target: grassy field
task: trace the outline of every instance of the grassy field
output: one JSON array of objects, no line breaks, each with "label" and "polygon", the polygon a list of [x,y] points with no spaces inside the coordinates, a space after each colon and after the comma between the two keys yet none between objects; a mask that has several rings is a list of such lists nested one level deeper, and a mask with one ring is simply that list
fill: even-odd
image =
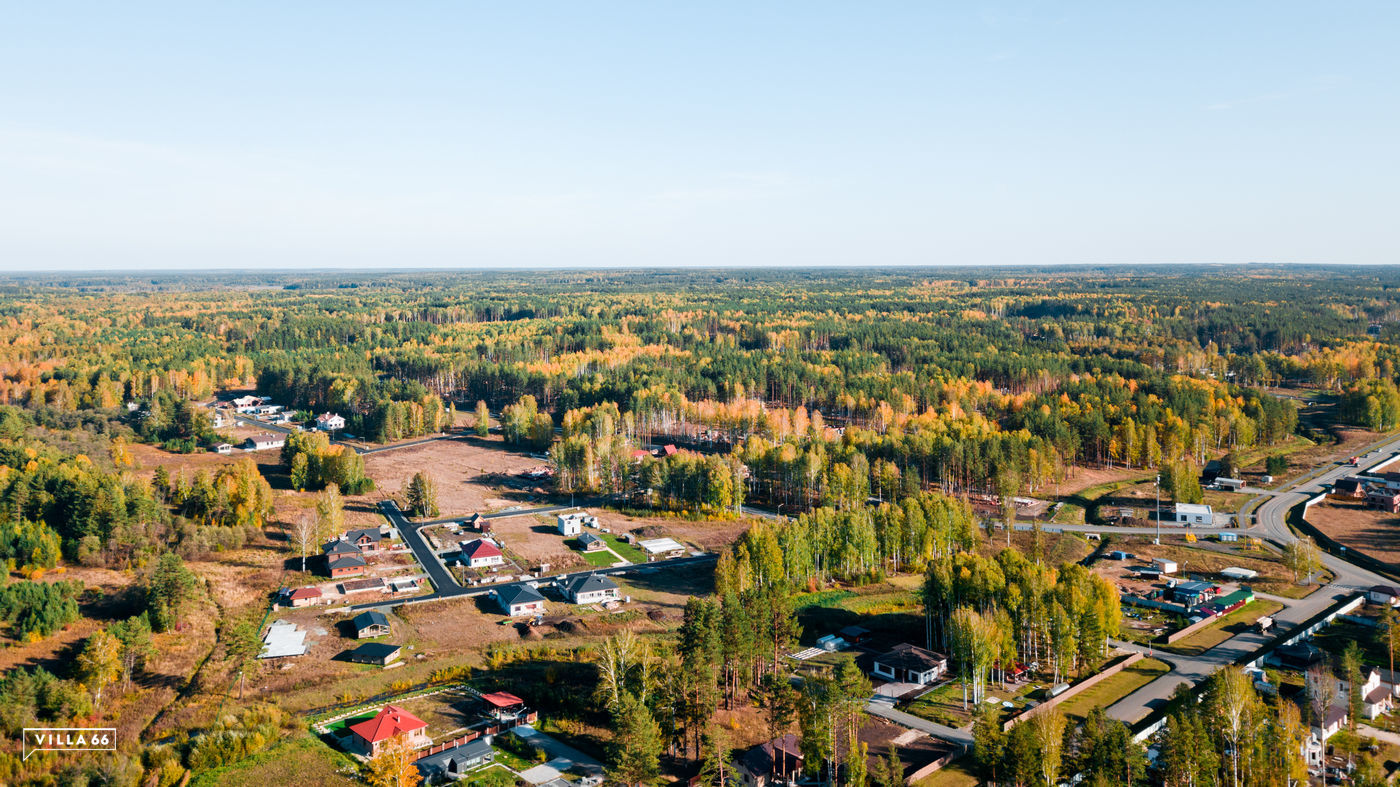
[{"label": "grassy field", "polygon": [[297,787],[323,787],[360,784],[353,775],[359,771],[356,762],[349,756],[335,750],[317,738],[307,735],[287,741],[232,765],[201,773],[190,782],[191,787],[265,787],[269,785],[287,783],[289,775],[294,774]]},{"label": "grassy field", "polygon": [[640,549],[628,544],[610,533],[599,533],[600,537],[615,551],[624,559],[634,563],[643,563],[647,562],[647,555]]},{"label": "grassy field", "polygon": [[1160,649],[1187,655],[1197,655],[1249,629],[1259,618],[1276,613],[1284,608],[1281,603],[1265,600],[1257,600],[1242,608],[1220,618],[1210,625],[1172,644],[1159,646]]},{"label": "grassy field", "polygon": [[1154,658],[1144,658],[1111,677],[1110,677],[1058,706],[1064,714],[1073,719],[1082,719],[1095,707],[1106,707],[1170,671],[1170,666]]},{"label": "grassy field", "polygon": [[583,557],[590,565],[600,567],[609,567],[617,561],[614,555],[605,551],[600,551],[596,552],[589,552],[583,553]]}]

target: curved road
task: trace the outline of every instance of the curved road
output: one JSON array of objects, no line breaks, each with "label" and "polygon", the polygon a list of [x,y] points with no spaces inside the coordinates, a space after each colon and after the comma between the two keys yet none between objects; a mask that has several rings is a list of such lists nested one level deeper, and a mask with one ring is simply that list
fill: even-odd
[{"label": "curved road", "polygon": [[[1216,670],[1255,650],[1278,635],[1250,631],[1238,635],[1196,656],[1185,656],[1154,650],[1151,655],[1173,666],[1172,671],[1144,686],[1108,708],[1110,717],[1132,723],[1166,702],[1177,687],[1183,683],[1198,684]],[[1326,490],[1331,483],[1345,476],[1361,473],[1395,459],[1400,452],[1400,438],[1366,453],[1357,466],[1346,463],[1333,463],[1311,473],[1285,490],[1259,495],[1247,505],[1257,505],[1255,526],[1234,532],[1247,532],[1282,545],[1297,540],[1285,521],[1289,510]],[[1281,630],[1289,630],[1343,599],[1377,584],[1393,584],[1388,579],[1327,553],[1320,553],[1322,563],[1335,574],[1333,581],[1302,599],[1277,599],[1288,606],[1274,616]],[[1156,528],[1125,528],[1082,526],[1068,526],[1064,529],[1135,533],[1154,533]],[[1123,649],[1144,652],[1150,649],[1127,643],[1113,643]],[[1222,528],[1192,528],[1193,532],[1216,532]]]}]

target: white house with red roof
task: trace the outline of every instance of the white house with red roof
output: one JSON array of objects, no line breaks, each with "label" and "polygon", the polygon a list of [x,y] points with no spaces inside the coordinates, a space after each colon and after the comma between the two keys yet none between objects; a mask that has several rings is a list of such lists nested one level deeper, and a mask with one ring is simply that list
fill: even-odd
[{"label": "white house with red roof", "polygon": [[387,705],[373,718],[349,726],[349,748],[370,758],[377,755],[382,746],[394,739],[403,739],[413,750],[430,744],[431,740],[426,733],[427,723],[402,708],[394,705]]},{"label": "white house with red roof", "polygon": [[505,560],[503,553],[497,545],[488,539],[476,539],[462,544],[461,551],[463,561],[471,568],[485,568],[497,566],[504,564]]},{"label": "white house with red roof", "polygon": [[316,426],[319,431],[337,431],[345,429],[345,419],[340,415],[327,412],[321,414],[316,417]]}]

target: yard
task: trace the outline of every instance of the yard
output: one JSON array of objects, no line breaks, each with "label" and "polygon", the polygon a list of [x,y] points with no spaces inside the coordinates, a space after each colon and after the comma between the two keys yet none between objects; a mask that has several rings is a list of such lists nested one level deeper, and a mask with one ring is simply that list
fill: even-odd
[{"label": "yard", "polygon": [[1272,615],[1284,609],[1283,603],[1267,600],[1255,600],[1242,608],[1222,617],[1205,627],[1172,644],[1157,646],[1161,649],[1184,655],[1198,655],[1251,628],[1259,618]]},{"label": "yard", "polygon": [[648,557],[644,551],[627,543],[612,533],[597,533],[619,556],[632,563],[647,563]]},{"label": "yard", "polygon": [[1059,708],[1067,716],[1073,719],[1082,719],[1095,707],[1107,707],[1171,670],[1170,666],[1154,658],[1143,658],[1123,670],[1061,704]]},{"label": "yard", "polygon": [[[971,722],[977,706],[969,697],[964,708],[964,688],[961,681],[950,680],[908,704],[903,710],[911,714],[937,723],[956,728],[965,726]],[[1003,719],[1023,709],[1026,703],[1045,686],[1037,683],[1029,682],[1012,685],[1008,690],[997,684],[990,684],[983,700],[983,704],[1000,706],[1002,702],[1012,702],[1015,708],[1001,710]]]}]

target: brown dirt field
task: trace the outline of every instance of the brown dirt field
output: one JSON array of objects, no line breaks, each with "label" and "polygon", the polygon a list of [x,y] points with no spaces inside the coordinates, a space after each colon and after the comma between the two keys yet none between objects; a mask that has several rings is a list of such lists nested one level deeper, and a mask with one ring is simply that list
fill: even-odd
[{"label": "brown dirt field", "polygon": [[[553,569],[574,565],[579,566],[585,562],[579,553],[569,547],[572,537],[566,538],[558,533],[554,515],[537,515],[491,520],[492,534],[502,542],[508,552],[519,557],[524,564],[522,568],[527,570],[542,562],[550,563]],[[457,539],[475,538],[473,531],[464,531]]]},{"label": "brown dirt field", "polygon": [[[506,448],[498,436],[487,439],[444,440],[395,451],[369,455],[365,458],[366,472],[376,482],[376,490],[368,495],[347,499],[358,503],[356,513],[365,512],[371,521],[383,521],[373,509],[373,504],[384,497],[400,499],[402,490],[415,473],[421,470],[429,474],[437,484],[439,508],[443,517],[464,516],[477,512],[491,512],[534,501],[527,492],[507,486],[495,484],[483,476],[493,473],[513,474],[542,465],[540,461]],[[356,516],[355,523],[368,522],[365,518]],[[351,519],[351,509],[347,504],[347,522]]]},{"label": "brown dirt field", "polygon": [[1062,497],[1073,495],[1092,487],[1138,477],[1149,471],[1139,468],[1130,469],[1119,466],[1111,469],[1105,468],[1071,467],[1071,477],[1057,485],[1051,484],[1043,485],[1036,494],[1051,495],[1057,492]]},{"label": "brown dirt field", "polygon": [[1379,510],[1367,508],[1364,502],[1355,503],[1331,500],[1312,506],[1307,517],[1308,521],[1324,533],[1341,543],[1389,564],[1392,569],[1400,570],[1400,516]]}]

